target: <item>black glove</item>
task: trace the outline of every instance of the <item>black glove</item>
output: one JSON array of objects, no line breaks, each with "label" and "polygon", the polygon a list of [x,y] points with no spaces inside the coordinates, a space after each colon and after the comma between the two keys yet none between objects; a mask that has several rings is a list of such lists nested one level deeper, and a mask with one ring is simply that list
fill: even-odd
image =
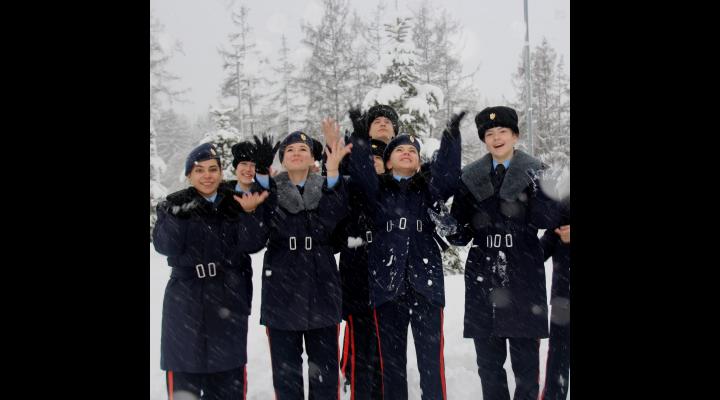
[{"label": "black glove", "polygon": [[272,143],[273,139],[272,136],[263,135],[262,140],[258,136],[254,136],[255,146],[254,144],[253,155],[254,161],[256,165],[256,173],[263,175],[267,175],[269,172],[269,167],[272,165],[275,154],[280,144],[280,140],[273,145]]},{"label": "black glove", "polygon": [[353,130],[352,136],[360,139],[369,140],[369,135],[367,125],[366,116],[361,113],[359,106],[355,106],[349,110],[349,116],[353,126]]},{"label": "black glove", "polygon": [[456,140],[460,138],[461,134],[459,128],[461,120],[465,117],[466,111],[463,111],[458,114],[454,114],[451,119],[448,123],[446,128],[443,133],[443,135],[448,137],[449,139]]}]

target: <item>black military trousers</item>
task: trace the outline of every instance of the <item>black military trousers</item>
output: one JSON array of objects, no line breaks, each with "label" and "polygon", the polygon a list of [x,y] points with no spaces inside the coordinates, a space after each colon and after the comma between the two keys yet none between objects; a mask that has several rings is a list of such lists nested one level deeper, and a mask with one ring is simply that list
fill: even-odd
[{"label": "black military trousers", "polygon": [[303,331],[290,331],[267,328],[270,350],[273,378],[273,384],[277,400],[304,400],[304,392],[302,366],[303,339],[308,356],[309,400],[320,400],[339,399],[340,390],[339,385],[340,378],[339,371],[339,350],[338,341],[339,325],[333,325],[328,327]]},{"label": "black military trousers", "polygon": [[570,354],[570,328],[569,307],[559,306],[553,305],[551,309],[551,316],[550,333],[545,384],[541,400],[565,400],[567,397],[569,386]]},{"label": "black military trousers", "polygon": [[241,367],[227,371],[212,373],[188,373],[176,371],[166,371],[166,381],[169,400],[194,400],[198,399],[207,400],[229,400],[246,399],[247,383],[246,365]]},{"label": "black military trousers", "polygon": [[483,400],[510,400],[506,371],[503,367],[507,357],[507,348],[506,341],[509,341],[511,362],[516,385],[513,400],[537,400],[539,389],[539,353],[540,339],[534,338],[512,338],[484,337],[474,339],[477,357],[478,371],[481,381]]},{"label": "black military trousers", "polygon": [[376,329],[372,310],[368,309],[368,312],[351,314],[347,317],[341,364],[342,372],[350,386],[351,394],[351,400],[373,400],[382,399],[380,359],[377,349],[377,340]]},{"label": "black military trousers", "polygon": [[408,287],[406,293],[393,300],[376,307],[375,312],[376,325],[379,333],[379,350],[382,374],[382,387],[384,399],[407,400],[408,396],[407,377],[407,347],[408,325],[411,325],[415,343],[422,396],[422,400],[446,400],[446,390],[444,368],[443,308],[433,305],[423,296]]}]

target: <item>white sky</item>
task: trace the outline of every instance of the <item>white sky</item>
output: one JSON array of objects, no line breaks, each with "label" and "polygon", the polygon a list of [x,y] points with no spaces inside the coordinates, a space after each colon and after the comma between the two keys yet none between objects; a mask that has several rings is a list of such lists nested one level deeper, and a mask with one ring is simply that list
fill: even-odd
[{"label": "white sky", "polygon": [[[181,40],[184,53],[175,55],[167,69],[181,77],[180,86],[191,89],[186,96],[188,103],[174,105],[177,111],[192,118],[206,113],[210,105],[219,105],[217,98],[223,73],[218,48],[228,42],[227,34],[234,29],[227,6],[233,0],[150,0],[150,8],[165,27],[166,41]],[[480,65],[475,84],[482,96],[494,103],[502,103],[502,97],[513,99],[515,94],[511,76],[515,71],[523,48],[524,34],[523,0],[433,0],[434,7],[447,9],[451,16],[459,21],[463,34],[457,45],[463,49],[461,57],[465,73]],[[250,9],[249,21],[256,44],[274,63],[282,32],[286,35],[289,48],[294,51],[294,58],[299,62],[308,52],[302,44],[301,18],[316,24],[322,14],[321,0],[244,0],[244,4]],[[531,48],[537,46],[544,36],[565,61],[566,72],[570,72],[570,0],[528,0]],[[350,8],[366,18],[378,4],[376,0],[350,0]],[[397,0],[401,12],[419,4],[421,0]],[[396,0],[384,0],[389,12],[394,10]]]}]

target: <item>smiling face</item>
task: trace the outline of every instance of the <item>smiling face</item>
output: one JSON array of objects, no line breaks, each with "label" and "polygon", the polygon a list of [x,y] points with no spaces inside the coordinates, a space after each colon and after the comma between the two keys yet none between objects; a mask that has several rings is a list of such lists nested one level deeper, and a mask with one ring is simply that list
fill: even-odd
[{"label": "smiling face", "polygon": [[283,160],[282,164],[287,171],[308,171],[310,167],[314,164],[314,159],[310,147],[303,143],[295,143],[287,146],[283,155]]},{"label": "smiling face", "polygon": [[386,164],[387,169],[391,169],[395,174],[403,176],[412,176],[419,168],[419,155],[415,146],[407,144],[409,145],[399,145],[394,148]]},{"label": "smiling face", "polygon": [[240,184],[244,186],[248,186],[253,183],[253,179],[255,175],[255,163],[251,161],[242,161],[237,164],[235,174],[237,179]]},{"label": "smiling face", "polygon": [[217,192],[217,190],[222,179],[222,172],[220,168],[219,162],[216,158],[195,163],[188,177],[191,184],[199,193],[206,197],[210,196]]},{"label": "smiling face", "polygon": [[513,148],[518,140],[518,134],[514,132],[509,128],[503,127],[495,127],[489,129],[485,132],[484,141],[487,149],[491,154],[494,160],[501,162],[511,158],[513,153]]}]

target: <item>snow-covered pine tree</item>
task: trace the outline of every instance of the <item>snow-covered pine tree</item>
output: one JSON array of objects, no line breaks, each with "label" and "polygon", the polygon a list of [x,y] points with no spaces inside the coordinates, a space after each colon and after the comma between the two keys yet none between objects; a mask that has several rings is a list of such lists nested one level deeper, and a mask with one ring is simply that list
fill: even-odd
[{"label": "snow-covered pine tree", "polygon": [[345,118],[347,109],[353,100],[353,95],[350,85],[354,69],[352,52],[353,38],[350,29],[349,9],[347,0],[322,0],[323,15],[320,23],[315,26],[305,23],[301,26],[305,36],[301,42],[310,49],[312,54],[306,61],[302,73],[301,81],[304,94],[308,100],[306,107],[305,130],[312,136],[314,132],[319,131],[319,124],[322,118],[330,116],[341,122]]},{"label": "snow-covered pine tree", "polygon": [[278,74],[279,78],[276,82],[274,91],[271,97],[271,101],[277,112],[274,126],[270,127],[270,131],[274,131],[276,135],[284,135],[300,128],[303,123],[302,116],[304,112],[301,96],[299,83],[296,73],[295,65],[290,61],[290,51],[288,47],[285,35],[282,35],[278,61],[273,70]]},{"label": "snow-covered pine tree", "polygon": [[[234,108],[220,109],[211,107],[209,111],[216,125],[214,129],[206,133],[202,140],[197,144],[210,143],[215,145],[220,156],[221,162],[223,166],[223,179],[228,180],[235,179],[235,172],[232,165],[233,156],[231,151],[233,145],[247,139],[243,139],[237,129],[230,124],[230,116],[235,110]],[[185,180],[184,170],[180,180]]]},{"label": "snow-covered pine tree", "polygon": [[376,104],[387,104],[393,107],[398,113],[400,121],[400,133],[406,133],[422,138],[428,138],[431,125],[436,124],[431,114],[443,105],[443,93],[436,85],[420,83],[416,71],[412,43],[407,39],[410,17],[396,17],[393,22],[385,25],[386,34],[391,40],[390,63],[381,77],[380,88],[373,89],[365,96],[362,106],[365,110]]},{"label": "snow-covered pine tree", "polygon": [[163,35],[164,27],[158,19],[154,17],[151,10],[150,19],[150,120],[150,231],[151,233],[156,219],[155,206],[167,193],[167,189],[159,182],[166,168],[166,164],[158,154],[157,147],[157,133],[155,129],[154,122],[165,107],[164,100],[171,104],[173,100],[178,100],[184,91],[173,88],[172,83],[180,78],[168,72],[167,65],[174,51],[181,51],[180,43],[175,41],[174,45],[167,44]]},{"label": "snow-covered pine tree", "polygon": [[478,69],[464,75],[458,52],[455,49],[455,43],[461,32],[459,22],[451,18],[446,9],[437,9],[430,1],[426,0],[413,13],[413,23],[412,38],[415,48],[414,52],[418,77],[422,83],[438,86],[443,94],[443,105],[433,115],[436,125],[430,124],[430,137],[439,137],[446,123],[451,117],[453,113],[462,109],[473,110],[477,107],[476,99],[477,95],[472,85],[472,81]]},{"label": "snow-covered pine tree", "polygon": [[[563,58],[558,59],[556,51],[551,47],[546,38],[543,38],[541,43],[531,53],[532,93],[531,106],[533,110],[533,139],[534,155],[551,167],[543,177],[543,187],[549,195],[555,193],[554,189],[562,177],[569,174],[570,140],[570,105],[569,101],[570,91],[569,80],[564,71]],[[530,141],[528,137],[526,111],[526,84],[522,59],[514,77],[517,99],[513,106],[518,111],[519,121],[519,128],[522,133],[518,144],[523,148],[528,149]]]},{"label": "snow-covered pine tree", "polygon": [[194,148],[204,133],[211,129],[212,125],[204,129],[199,129],[191,124],[188,118],[175,112],[172,108],[162,111],[154,122],[156,129],[157,137],[156,141],[159,156],[164,160],[167,166],[166,172],[162,177],[161,183],[167,188],[169,193],[182,189],[184,185],[175,179],[179,171],[183,170],[185,158],[192,148]]},{"label": "snow-covered pine tree", "polygon": [[157,219],[156,210],[157,205],[167,194],[167,190],[160,182],[160,177],[164,174],[166,167],[165,162],[157,155],[156,138],[156,133],[151,119],[150,124],[150,241],[152,241],[152,230]]},{"label": "snow-covered pine tree", "polygon": [[219,52],[223,59],[223,69],[226,75],[221,84],[221,95],[234,99],[235,109],[234,113],[228,115],[231,119],[231,123],[242,135],[250,137],[256,133],[256,126],[262,119],[258,112],[261,107],[266,80],[259,72],[268,61],[256,50],[256,45],[252,39],[251,34],[252,30],[248,22],[249,8],[242,4],[239,8],[231,11],[232,22],[237,27],[237,31],[229,34],[229,49],[220,48]]},{"label": "snow-covered pine tree", "polygon": [[[374,60],[375,56],[371,43],[364,38],[368,31],[368,23],[362,21],[355,11],[351,19],[351,33],[353,38],[350,55],[351,67],[351,76],[350,85],[352,92],[352,97],[351,104],[355,105],[361,103],[366,93],[377,85],[379,81],[379,75],[375,71],[377,68]],[[373,24],[373,21],[368,22]]]},{"label": "snow-covered pine tree", "polygon": [[365,41],[369,50],[368,54],[370,63],[374,66],[374,74],[378,76],[384,72],[383,56],[387,54],[385,49],[389,40],[386,35],[383,23],[387,8],[383,1],[379,0],[377,5],[370,16],[367,22],[363,24],[364,28],[361,34]]}]

